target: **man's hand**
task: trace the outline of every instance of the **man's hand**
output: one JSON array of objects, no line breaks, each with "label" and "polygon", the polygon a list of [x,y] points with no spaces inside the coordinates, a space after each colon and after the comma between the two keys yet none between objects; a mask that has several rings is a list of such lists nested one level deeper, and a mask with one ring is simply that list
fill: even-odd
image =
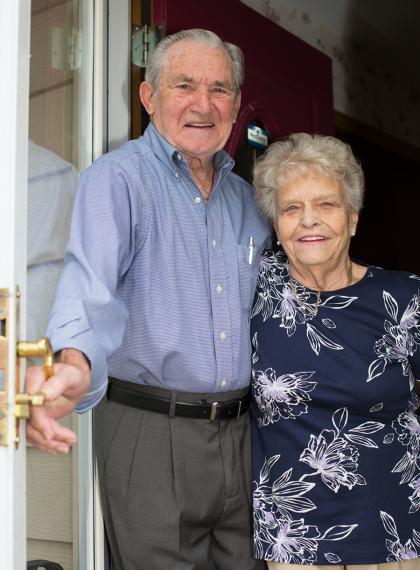
[{"label": "man's hand", "polygon": [[77,439],[76,434],[67,428],[60,425],[57,420],[70,413],[86,394],[90,384],[90,366],[84,354],[74,349],[64,349],[60,355],[60,363],[54,364],[54,375],[46,381],[43,366],[35,366],[28,368],[26,375],[26,390],[30,395],[42,391],[45,395],[45,404],[40,407],[31,407],[31,416],[27,423],[26,431],[28,440],[41,450],[54,454],[68,452],[70,446],[74,444]]}]

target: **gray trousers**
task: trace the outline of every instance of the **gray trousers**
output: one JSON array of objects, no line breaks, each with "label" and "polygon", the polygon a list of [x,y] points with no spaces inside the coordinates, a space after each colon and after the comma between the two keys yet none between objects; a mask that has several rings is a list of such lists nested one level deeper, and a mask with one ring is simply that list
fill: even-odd
[{"label": "gray trousers", "polygon": [[[247,412],[238,419],[212,422],[207,420],[175,417],[133,408],[104,399],[95,410],[95,439],[103,512],[111,553],[111,570],[264,570],[265,564],[251,558],[251,473],[249,417]],[[239,391],[224,394],[226,400],[238,397]],[[213,399],[209,394],[195,394],[196,401],[206,397]],[[192,394],[182,393],[182,400],[191,401]]]}]

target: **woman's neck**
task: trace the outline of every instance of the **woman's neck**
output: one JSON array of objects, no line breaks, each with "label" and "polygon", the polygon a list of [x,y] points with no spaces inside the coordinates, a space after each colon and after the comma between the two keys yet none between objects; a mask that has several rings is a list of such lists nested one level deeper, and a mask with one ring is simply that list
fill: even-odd
[{"label": "woman's neck", "polygon": [[340,289],[349,286],[354,282],[353,265],[349,257],[344,261],[329,267],[313,265],[294,265],[289,262],[289,272],[292,278],[308,288],[320,291],[329,291]]}]

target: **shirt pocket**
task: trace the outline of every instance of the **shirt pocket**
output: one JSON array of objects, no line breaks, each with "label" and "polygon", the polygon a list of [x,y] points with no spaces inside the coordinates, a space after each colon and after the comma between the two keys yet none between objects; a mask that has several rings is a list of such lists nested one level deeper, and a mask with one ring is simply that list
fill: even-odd
[{"label": "shirt pocket", "polygon": [[263,246],[258,244],[254,244],[251,253],[249,245],[237,245],[238,274],[239,276],[239,290],[241,309],[249,316],[255,292],[258,271],[259,261],[262,252]]}]

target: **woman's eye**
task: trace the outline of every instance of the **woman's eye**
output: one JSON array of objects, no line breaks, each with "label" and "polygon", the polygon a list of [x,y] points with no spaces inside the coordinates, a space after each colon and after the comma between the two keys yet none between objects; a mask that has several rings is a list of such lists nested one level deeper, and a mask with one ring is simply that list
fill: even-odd
[{"label": "woman's eye", "polygon": [[189,89],[190,86],[187,84],[181,84],[176,87],[181,90],[185,90]]},{"label": "woman's eye", "polygon": [[333,207],[334,205],[333,203],[328,201],[325,201],[321,203],[321,206],[328,207]]},{"label": "woman's eye", "polygon": [[298,206],[294,205],[290,205],[286,207],[285,206],[284,211],[287,213],[293,212],[297,210],[298,210]]}]

